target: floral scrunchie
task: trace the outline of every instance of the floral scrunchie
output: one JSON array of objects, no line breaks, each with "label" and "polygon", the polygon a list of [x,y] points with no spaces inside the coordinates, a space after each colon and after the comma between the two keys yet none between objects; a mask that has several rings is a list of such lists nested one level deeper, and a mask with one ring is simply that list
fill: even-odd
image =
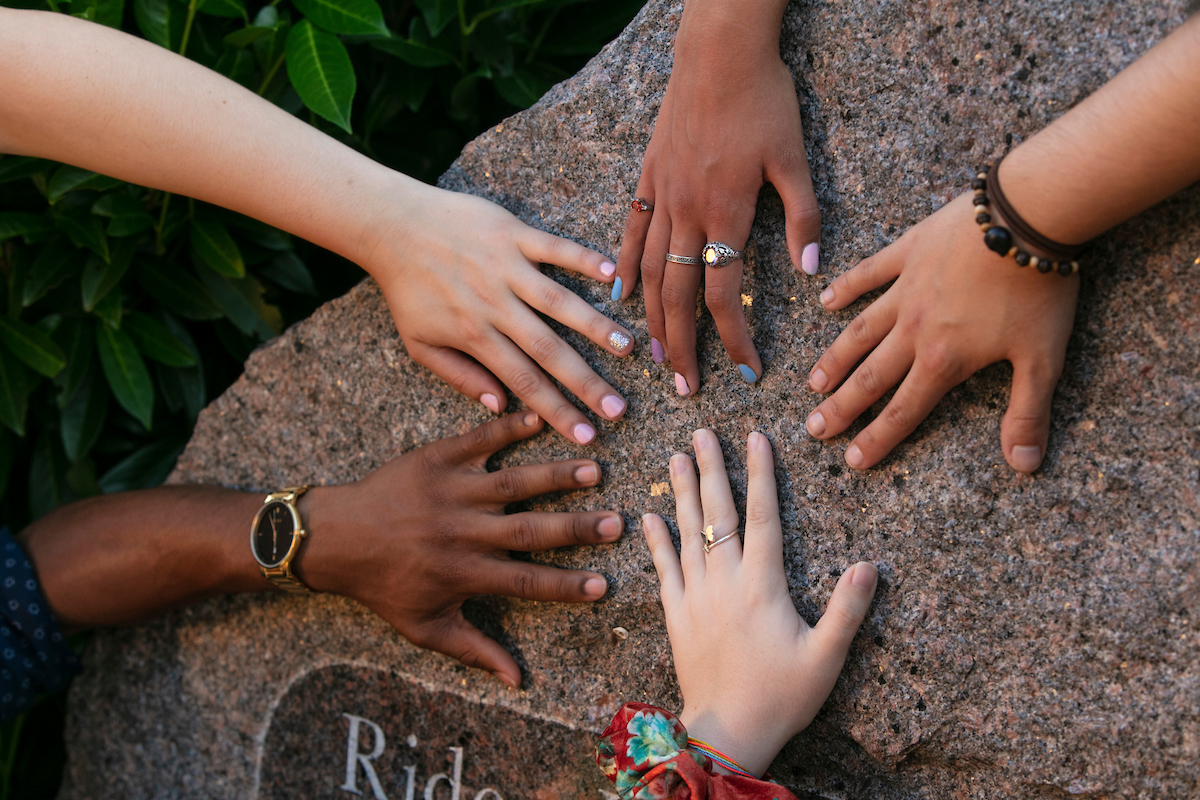
[{"label": "floral scrunchie", "polygon": [[771,800],[797,800],[792,793],[778,784],[732,775],[713,775],[711,760],[702,753],[687,749],[687,732],[680,720],[669,711],[637,702],[624,704],[604,732],[595,750],[595,761],[614,785],[621,800]]}]

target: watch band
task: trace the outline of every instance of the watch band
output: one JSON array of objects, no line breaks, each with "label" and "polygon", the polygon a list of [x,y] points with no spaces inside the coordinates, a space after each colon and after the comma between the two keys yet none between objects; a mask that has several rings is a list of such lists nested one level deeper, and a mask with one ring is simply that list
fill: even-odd
[{"label": "watch band", "polygon": [[[294,556],[273,569],[259,566],[263,576],[279,588],[289,593],[298,594],[316,593],[311,588],[297,578],[292,572],[291,567]],[[264,501],[264,505],[274,502],[283,502],[296,510],[296,517],[299,518],[299,513],[295,506],[300,497],[312,487],[308,485],[303,485],[281,489],[267,495]],[[305,538],[308,533],[306,528],[300,527],[292,534],[301,539]]]}]

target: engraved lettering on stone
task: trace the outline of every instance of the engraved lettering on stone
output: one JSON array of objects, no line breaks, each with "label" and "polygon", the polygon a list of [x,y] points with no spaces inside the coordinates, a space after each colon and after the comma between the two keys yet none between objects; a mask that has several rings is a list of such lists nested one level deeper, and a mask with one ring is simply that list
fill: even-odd
[{"label": "engraved lettering on stone", "polygon": [[[358,768],[360,765],[371,787],[375,800],[387,800],[372,762],[383,753],[386,742],[382,729],[375,722],[350,714],[342,713],[349,721],[345,781],[340,789],[357,794],[363,794],[357,787],[357,778]],[[374,736],[374,746],[370,754],[361,753],[359,748],[360,728],[363,724],[370,727]],[[408,800],[411,800],[413,780],[410,772]]]},{"label": "engraved lettering on stone", "polygon": [[[406,774],[406,785],[405,800],[414,800],[415,796],[416,782],[416,765],[408,765],[403,767]],[[409,738],[411,742],[415,737],[410,736]]]},{"label": "engraved lettering on stone", "polygon": [[463,763],[463,747],[452,747],[448,749],[454,754],[453,778],[448,777],[445,773],[439,773],[430,777],[425,787],[424,794],[424,800],[434,800],[434,792],[437,785],[440,781],[446,781],[451,787],[451,800],[460,800],[461,786],[461,778]]},{"label": "engraved lettering on stone", "polygon": [[495,789],[489,788],[485,788],[476,794],[473,800],[488,800],[489,795],[496,800],[505,800]]}]

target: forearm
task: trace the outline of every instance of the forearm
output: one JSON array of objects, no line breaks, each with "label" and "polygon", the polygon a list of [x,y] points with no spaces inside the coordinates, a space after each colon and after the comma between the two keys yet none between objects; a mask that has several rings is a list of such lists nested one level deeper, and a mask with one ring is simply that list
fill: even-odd
[{"label": "forearm", "polygon": [[1195,16],[1095,93],[1006,157],[1001,170],[1005,192],[1021,215],[1045,236],[1063,243],[1081,244],[1200,179],[1200,14]]},{"label": "forearm", "polygon": [[48,12],[0,10],[0,151],[61,161],[144,186],[189,196],[254,217],[366,265],[375,239],[375,221],[423,185],[379,165],[218,74],[152,44],[102,26]]},{"label": "forearm", "polygon": [[788,4],[787,0],[686,0],[676,44],[677,53],[681,51],[687,56],[695,55],[715,65],[720,64],[728,68],[766,53],[777,58],[783,14]]}]

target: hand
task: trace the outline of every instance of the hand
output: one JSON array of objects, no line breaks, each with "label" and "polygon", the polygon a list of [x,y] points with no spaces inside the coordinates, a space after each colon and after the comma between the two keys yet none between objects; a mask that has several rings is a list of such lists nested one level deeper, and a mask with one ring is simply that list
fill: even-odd
[{"label": "hand", "polygon": [[841,433],[858,416],[898,383],[900,387],[879,416],[855,437],[844,455],[849,466],[861,470],[876,464],[921,423],[946,392],[983,367],[1003,359],[1013,363],[1013,382],[1009,405],[1000,430],[1004,458],[1017,472],[1034,472],[1042,462],[1048,439],[1052,396],[1062,369],[1079,287],[1078,275],[1065,278],[1020,267],[984,247],[969,195],[962,195],[905,233],[897,242],[838,277],[820,297],[827,310],[843,309],[861,295],[895,279],[895,283],[852,322],[816,364],[810,376],[811,389],[824,393],[842,385],[809,416],[806,429],[816,438],[826,439]]},{"label": "hand", "polygon": [[[719,269],[665,262],[667,253],[698,258],[706,242],[718,240],[742,251],[749,237],[758,196],[764,180],[774,185],[785,205],[788,247],[793,263],[810,274],[817,273],[820,218],[807,161],[796,92],[792,77],[780,58],[778,44],[782,6],[773,18],[766,10],[777,3],[755,0],[755,7],[737,10],[732,3],[717,13],[738,13],[741,18],[731,24],[711,25],[704,4],[689,3],[678,35],[674,65],[653,135],[645,155],[636,195],[654,204],[653,212],[631,211],[627,219],[612,299],[628,297],[641,271],[653,361],[669,360],[676,373],[676,388],[680,395],[694,394],[701,384],[696,354],[696,294],[703,275],[705,301],[729,355],[742,377],[752,384],[762,375],[762,364],[747,329],[741,300],[742,260]],[[753,35],[745,30],[746,17],[770,17]]]},{"label": "hand", "polygon": [[601,475],[597,463],[586,460],[519,466],[488,473],[485,463],[496,451],[541,431],[543,422],[530,411],[492,421],[460,437],[434,442],[395,459],[360,481],[343,487],[314,488],[301,500],[313,534],[299,560],[303,579],[316,589],[350,596],[371,608],[416,645],[446,654],[469,666],[485,669],[513,688],[520,684],[520,671],[511,654],[464,619],[461,603],[473,595],[494,594],[548,602],[587,602],[599,599],[606,591],[606,580],[597,574],[511,560],[508,551],[530,552],[575,545],[609,543],[620,538],[624,522],[615,512],[548,513],[526,512],[506,515],[504,506],[542,494],[597,485]]},{"label": "hand", "polygon": [[615,267],[599,254],[567,240],[530,228],[504,209],[480,198],[423,186],[410,190],[412,199],[385,230],[364,265],[378,281],[409,354],[463,394],[499,413],[508,405],[504,385],[566,438],[583,445],[593,441],[596,431],[586,417],[566,399],[546,373],[554,377],[604,419],[617,420],[626,411],[626,401],[537,315],[542,313],[579,332],[609,352],[622,357],[633,352],[633,335],[538,269],[541,262],[554,264],[600,281],[611,282]]},{"label": "hand", "polygon": [[753,774],[762,775],[785,742],[810,723],[836,682],[851,643],[870,606],[878,577],[874,566],[863,561],[851,567],[840,577],[825,612],[815,628],[810,628],[794,609],[783,567],[783,544],[770,442],[761,433],[750,433],[748,444],[749,479],[744,553],[737,536],[704,553],[702,529],[711,524],[717,537],[738,529],[738,518],[717,438],[705,429],[693,434],[700,481],[688,457],[678,453],[669,462],[681,540],[681,553],[677,557],[665,523],[657,515],[645,515],[643,525],[661,583],[661,595],[684,707],[680,718],[692,736],[721,749]]}]

